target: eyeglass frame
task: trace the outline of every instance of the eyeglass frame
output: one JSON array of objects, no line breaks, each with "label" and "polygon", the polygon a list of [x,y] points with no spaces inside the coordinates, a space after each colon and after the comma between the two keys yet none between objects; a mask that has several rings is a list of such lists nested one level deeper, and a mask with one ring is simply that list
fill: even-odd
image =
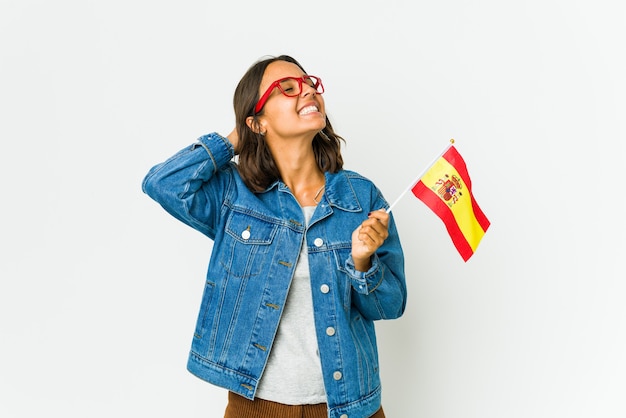
[{"label": "eyeglass frame", "polygon": [[[316,80],[315,86],[308,86],[314,88],[317,94],[324,94],[324,87],[321,78],[316,76],[310,75],[304,75],[300,77],[285,77],[275,81],[271,84],[265,92],[260,98],[257,102],[254,109],[254,115],[258,114],[262,109],[269,98],[274,89],[278,87],[281,93],[287,97],[295,97],[302,94],[302,85],[308,77],[308,80],[312,78]],[[290,79],[297,81],[299,86],[299,92],[295,94],[291,95],[286,93],[282,88],[280,84],[284,81]],[[319,88],[322,91],[318,91]]]}]

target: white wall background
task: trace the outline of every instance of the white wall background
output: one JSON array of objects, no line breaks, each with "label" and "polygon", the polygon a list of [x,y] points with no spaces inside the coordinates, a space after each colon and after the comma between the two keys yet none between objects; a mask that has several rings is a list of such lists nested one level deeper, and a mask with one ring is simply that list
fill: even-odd
[{"label": "white wall background", "polygon": [[391,202],[452,137],[467,162],[476,198],[493,224],[474,257],[463,264],[438,218],[410,194],[394,210],[407,256],[409,303],[404,318],[378,324],[385,406],[389,418],[626,417],[625,201],[623,188],[626,129],[626,7],[619,1],[544,0],[516,1],[280,1],[0,0],[0,241],[0,416],[10,418],[49,416],[80,417],[221,417],[226,393],[191,376],[185,366],[211,243],[167,214],[139,190],[147,169],[210,130],[228,133],[233,124],[232,92],[248,66],[263,55],[289,53],[325,81],[327,109],[337,131],[349,141],[344,153],[347,165],[375,180]]}]

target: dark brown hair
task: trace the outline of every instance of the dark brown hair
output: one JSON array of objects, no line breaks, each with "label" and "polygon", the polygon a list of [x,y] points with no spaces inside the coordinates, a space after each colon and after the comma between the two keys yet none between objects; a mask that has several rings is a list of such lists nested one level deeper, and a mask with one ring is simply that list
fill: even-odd
[{"label": "dark brown hair", "polygon": [[[285,61],[295,64],[306,73],[302,66],[293,57],[282,55],[261,60],[252,65],[244,75],[236,87],[233,100],[238,137],[238,170],[244,182],[252,191],[257,192],[264,190],[275,181],[280,179],[280,174],[263,135],[255,132],[247,126],[246,119],[251,116],[255,118],[254,108],[259,98],[259,89],[265,71],[268,65],[276,61]],[[345,140],[335,133],[329,120],[326,115],[326,125],[324,129],[316,134],[313,140],[312,146],[318,166],[322,172],[330,172],[335,173],[343,168],[343,160],[340,149],[341,141]]]}]

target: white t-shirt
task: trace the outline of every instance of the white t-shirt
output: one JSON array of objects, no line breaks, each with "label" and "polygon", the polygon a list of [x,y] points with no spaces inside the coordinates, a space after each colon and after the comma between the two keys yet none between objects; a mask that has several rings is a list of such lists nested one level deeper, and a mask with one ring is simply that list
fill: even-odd
[{"label": "white t-shirt", "polygon": [[[256,395],[259,398],[290,405],[299,405],[325,403],[326,399],[314,322],[313,309],[307,248],[305,243],[302,247],[284,309],[267,365],[260,382]],[[315,207],[309,206],[303,208],[307,225],[312,217]]]}]

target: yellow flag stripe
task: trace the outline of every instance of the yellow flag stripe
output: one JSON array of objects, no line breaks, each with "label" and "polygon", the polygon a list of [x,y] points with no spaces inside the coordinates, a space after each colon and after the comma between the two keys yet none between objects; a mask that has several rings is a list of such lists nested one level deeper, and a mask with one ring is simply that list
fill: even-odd
[{"label": "yellow flag stripe", "polygon": [[457,171],[446,159],[440,158],[424,175],[421,180],[427,188],[431,189],[438,195],[438,191],[442,184],[440,180],[446,179],[445,175],[451,176],[455,176],[461,181],[461,187],[456,194],[457,200],[451,199],[447,201],[440,196],[441,200],[449,207],[462,233],[474,252],[486,232],[481,227],[477,220],[473,210],[470,191]]}]

